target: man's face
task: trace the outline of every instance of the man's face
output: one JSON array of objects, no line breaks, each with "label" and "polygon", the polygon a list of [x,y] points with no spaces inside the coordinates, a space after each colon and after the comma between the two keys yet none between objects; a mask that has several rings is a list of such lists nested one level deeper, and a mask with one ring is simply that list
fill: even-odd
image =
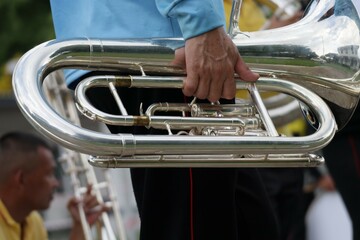
[{"label": "man's face", "polygon": [[59,181],[55,178],[54,171],[56,166],[53,155],[51,151],[43,147],[39,147],[36,155],[34,156],[38,159],[32,159],[36,165],[33,169],[25,174],[24,179],[24,194],[28,204],[34,209],[39,210],[44,210],[48,208],[53,198],[53,194],[55,189],[59,186]]}]

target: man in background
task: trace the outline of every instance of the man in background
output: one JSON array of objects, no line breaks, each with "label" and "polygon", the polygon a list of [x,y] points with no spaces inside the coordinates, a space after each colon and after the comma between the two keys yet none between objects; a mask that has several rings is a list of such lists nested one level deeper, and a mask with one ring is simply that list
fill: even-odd
[{"label": "man in background", "polygon": [[[37,136],[30,134],[18,132],[11,132],[4,135],[0,138],[0,239],[5,239],[9,240],[18,239],[29,240],[35,239],[40,240],[48,238],[42,219],[37,211],[48,209],[53,198],[54,191],[59,185],[59,181],[55,178],[54,171],[56,166],[52,149],[49,144]],[[73,220],[73,225],[69,239],[84,239],[84,236],[78,210],[78,204],[82,204],[88,220],[89,224],[93,224],[106,208],[102,206],[96,211],[93,210],[98,204],[95,196],[91,195],[91,186],[89,186],[82,200],[71,198],[67,206]]]}]

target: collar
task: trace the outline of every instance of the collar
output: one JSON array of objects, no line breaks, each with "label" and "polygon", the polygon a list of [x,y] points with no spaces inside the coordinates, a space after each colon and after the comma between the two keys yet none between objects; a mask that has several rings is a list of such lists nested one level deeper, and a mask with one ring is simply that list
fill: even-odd
[{"label": "collar", "polygon": [[6,207],[0,198],[0,214],[1,218],[3,218],[8,225],[13,226],[19,225],[20,224],[16,222],[12,217],[8,211]]}]

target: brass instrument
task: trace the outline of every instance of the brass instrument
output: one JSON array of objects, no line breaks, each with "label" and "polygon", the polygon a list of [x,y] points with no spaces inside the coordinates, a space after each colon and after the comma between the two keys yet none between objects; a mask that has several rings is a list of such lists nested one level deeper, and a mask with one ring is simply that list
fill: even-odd
[{"label": "brass instrument", "polygon": [[[97,222],[93,227],[88,224],[84,210],[81,204],[78,206],[80,218],[85,240],[97,239],[106,240],[127,240],[123,220],[120,214],[119,204],[114,190],[111,185],[111,177],[106,169],[102,169],[103,171],[96,173],[94,169],[87,163],[88,156],[63,147],[59,159],[59,161],[65,173],[69,175],[75,196],[80,200],[87,190],[87,185],[92,185],[92,191],[95,195],[99,203],[106,204],[110,211],[102,213]],[[80,117],[76,109],[72,94],[65,85],[61,72],[57,71],[48,76],[49,80],[44,82],[44,92],[49,103],[56,109],[59,114],[78,126],[81,126],[81,122]],[[110,214],[113,216],[113,221],[111,221]]]},{"label": "brass instrument", "polygon": [[[237,81],[237,89],[248,89],[254,101],[234,105],[208,104],[200,104],[195,101],[190,104],[162,103],[152,106],[139,116],[129,116],[122,107],[121,96],[112,91],[123,113],[119,116],[107,114],[95,108],[87,101],[86,92],[89,88],[106,86],[112,89],[116,87],[163,88],[181,88],[185,70],[171,66],[171,61],[174,57],[174,46],[183,45],[183,39],[145,39],[141,40],[79,39],[64,41],[49,41],[38,46],[26,53],[18,63],[13,76],[13,87],[18,105],[25,116],[37,130],[62,145],[73,150],[92,155],[89,161],[92,165],[105,168],[110,167],[248,167],[252,166],[273,167],[316,166],[324,161],[321,157],[311,153],[324,147],[329,143],[338,129],[342,129],[350,119],[357,105],[360,91],[359,84],[359,61],[360,30],[359,9],[355,8],[353,0],[314,0],[309,6],[303,19],[294,24],[277,29],[246,33],[238,32],[231,33],[233,40],[242,56],[252,69],[262,75],[256,84]],[[92,119],[100,120],[107,124],[167,129],[170,135],[158,135],[108,134],[81,128],[70,123],[56,113],[44,99],[42,84],[47,75],[56,70],[65,68],[108,71],[117,72],[117,75],[91,77],[82,81],[76,89],[77,104],[82,113]],[[258,89],[285,93],[294,97],[300,101],[305,117],[317,128],[316,132],[308,136],[294,137],[279,136],[273,123],[258,93]],[[192,117],[170,117],[157,116],[154,112],[167,110],[191,113]],[[180,130],[180,134],[172,133]]]}]

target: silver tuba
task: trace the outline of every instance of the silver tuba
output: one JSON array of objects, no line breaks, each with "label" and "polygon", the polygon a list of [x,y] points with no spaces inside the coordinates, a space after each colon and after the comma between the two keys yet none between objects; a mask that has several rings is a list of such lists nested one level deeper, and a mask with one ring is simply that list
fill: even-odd
[{"label": "silver tuba", "polygon": [[[234,105],[210,104],[201,104],[194,101],[189,104],[167,103],[155,104],[138,116],[128,115],[122,104],[121,97],[113,90],[117,87],[146,88],[181,88],[185,70],[171,66],[175,47],[183,44],[183,39],[147,39],[139,40],[75,39],[67,41],[49,41],[34,48],[25,54],[19,61],[13,74],[13,86],[17,102],[24,115],[38,131],[67,148],[93,156],[89,160],[91,165],[101,167],[245,167],[255,166],[270,167],[315,166],[323,162],[322,157],[311,153],[324,147],[331,141],[337,130],[341,130],[347,123],[356,109],[360,92],[359,80],[360,60],[360,30],[359,8],[355,0],[314,0],[309,6],[303,19],[296,23],[282,28],[248,33],[238,32],[232,33],[233,40],[242,56],[252,69],[262,75],[255,85],[237,80],[237,89],[248,89],[253,99],[251,103],[241,102]],[[78,108],[85,116],[111,124],[126,126],[140,126],[167,130],[170,135],[155,135],[113,134],[93,131],[73,125],[57,114],[45,100],[42,90],[43,80],[52,72],[65,68],[108,71],[118,73],[114,75],[93,76],[82,81],[75,91]],[[265,90],[285,93],[300,101],[304,115],[317,129],[313,134],[297,137],[288,137],[279,135],[263,102],[259,96],[259,91]],[[112,115],[95,108],[87,99],[86,92],[93,87],[110,87],[122,111],[122,115]],[[160,112],[177,111],[191,114],[191,116],[167,117],[156,115]]]}]

